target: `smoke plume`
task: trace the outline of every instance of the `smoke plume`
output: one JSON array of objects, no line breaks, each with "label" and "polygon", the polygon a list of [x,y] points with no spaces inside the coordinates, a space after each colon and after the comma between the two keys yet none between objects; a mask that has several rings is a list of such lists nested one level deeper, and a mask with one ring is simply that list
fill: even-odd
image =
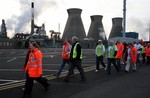
[{"label": "smoke plume", "polygon": [[[7,24],[7,30],[8,30],[15,33],[21,32],[22,33],[28,32],[28,33],[32,32],[30,30],[31,22],[31,0],[19,0],[20,6],[20,13],[21,11],[20,15],[12,15],[11,19],[8,19],[6,20]],[[32,0],[33,3],[34,1],[34,18],[35,22],[38,21],[37,19],[39,15],[43,14],[45,10],[50,9],[54,7],[57,7],[57,3],[56,0],[35,0],[35,3],[34,0]]]}]

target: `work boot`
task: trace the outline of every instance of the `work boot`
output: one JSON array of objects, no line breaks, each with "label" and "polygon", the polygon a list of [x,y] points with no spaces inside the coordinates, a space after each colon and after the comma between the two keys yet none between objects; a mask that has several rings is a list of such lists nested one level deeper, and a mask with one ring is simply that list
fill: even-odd
[{"label": "work boot", "polygon": [[84,77],[79,80],[84,82],[85,80],[86,82],[86,78]]},{"label": "work boot", "polygon": [[63,80],[67,83],[69,83],[69,80],[65,78]]},{"label": "work boot", "polygon": [[59,74],[57,73],[56,74],[52,74],[57,78],[59,78]]},{"label": "work boot", "polygon": [[48,82],[46,87],[45,85],[45,91],[47,92],[49,88],[50,84]]},{"label": "work boot", "polygon": [[21,97],[23,98],[31,98],[31,95],[30,94],[26,94]]}]

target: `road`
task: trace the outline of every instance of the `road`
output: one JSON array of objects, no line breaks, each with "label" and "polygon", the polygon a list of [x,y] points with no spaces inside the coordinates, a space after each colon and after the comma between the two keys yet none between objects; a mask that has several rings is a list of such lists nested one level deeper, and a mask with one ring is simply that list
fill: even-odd
[{"label": "road", "polygon": [[[56,71],[60,65],[61,61],[61,49],[53,49],[45,48],[40,50],[44,53],[43,64],[43,70],[44,76],[48,78],[49,81],[48,81],[51,85],[48,91],[49,92],[45,92],[43,87],[40,84],[36,83],[34,85],[32,94],[32,98],[150,98],[150,70],[150,66],[148,65],[142,64],[138,66],[137,67],[137,71],[128,73],[120,72],[118,75],[112,66],[112,74],[110,75],[106,75],[104,70],[102,67],[100,72],[96,73],[95,72],[95,59],[94,50],[92,49],[87,49],[83,50],[83,60],[82,64],[84,68],[87,80],[88,81],[84,82],[79,81],[80,77],[78,71],[75,71],[76,74],[75,77],[71,78],[70,83],[66,83],[62,80],[64,76],[65,76],[67,72],[68,66],[65,66],[65,68],[60,78],[55,78],[52,74],[56,72]],[[27,51],[26,49],[0,49],[0,98],[21,98],[23,92],[22,88],[24,87],[25,76],[25,72],[22,69],[24,63],[25,55]],[[105,58],[105,63],[107,63],[106,60]]]}]

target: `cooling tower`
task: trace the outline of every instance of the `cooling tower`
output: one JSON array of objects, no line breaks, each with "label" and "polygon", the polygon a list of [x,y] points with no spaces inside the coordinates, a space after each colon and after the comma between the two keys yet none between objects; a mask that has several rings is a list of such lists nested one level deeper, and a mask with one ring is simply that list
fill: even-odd
[{"label": "cooling tower", "polygon": [[73,36],[77,36],[79,39],[80,40],[86,37],[85,30],[82,22],[81,15],[82,10],[77,8],[70,8],[72,9],[67,9],[68,14],[68,18],[63,34],[62,39],[66,38],[65,37],[69,39],[71,39]]},{"label": "cooling tower", "polygon": [[122,23],[122,19],[124,19],[119,17],[117,18],[112,18],[112,28],[110,33],[109,38],[117,37],[121,37],[121,33],[123,30]]},{"label": "cooling tower", "polygon": [[88,32],[88,36],[87,37],[91,39],[95,39],[93,40],[98,41],[100,38],[102,41],[107,40],[106,37],[103,26],[102,21],[103,16],[99,15],[94,15],[92,16],[91,17],[91,24]]}]

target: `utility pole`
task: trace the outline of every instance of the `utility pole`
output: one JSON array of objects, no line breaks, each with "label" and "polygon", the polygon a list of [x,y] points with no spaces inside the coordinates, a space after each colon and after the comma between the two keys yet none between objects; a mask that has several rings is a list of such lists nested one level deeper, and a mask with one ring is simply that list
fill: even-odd
[{"label": "utility pole", "polygon": [[149,27],[148,25],[149,31],[149,42],[150,40],[150,21],[149,23]]},{"label": "utility pole", "polygon": [[125,38],[126,37],[125,32],[126,34],[126,0],[124,0],[123,3],[123,37]]}]

